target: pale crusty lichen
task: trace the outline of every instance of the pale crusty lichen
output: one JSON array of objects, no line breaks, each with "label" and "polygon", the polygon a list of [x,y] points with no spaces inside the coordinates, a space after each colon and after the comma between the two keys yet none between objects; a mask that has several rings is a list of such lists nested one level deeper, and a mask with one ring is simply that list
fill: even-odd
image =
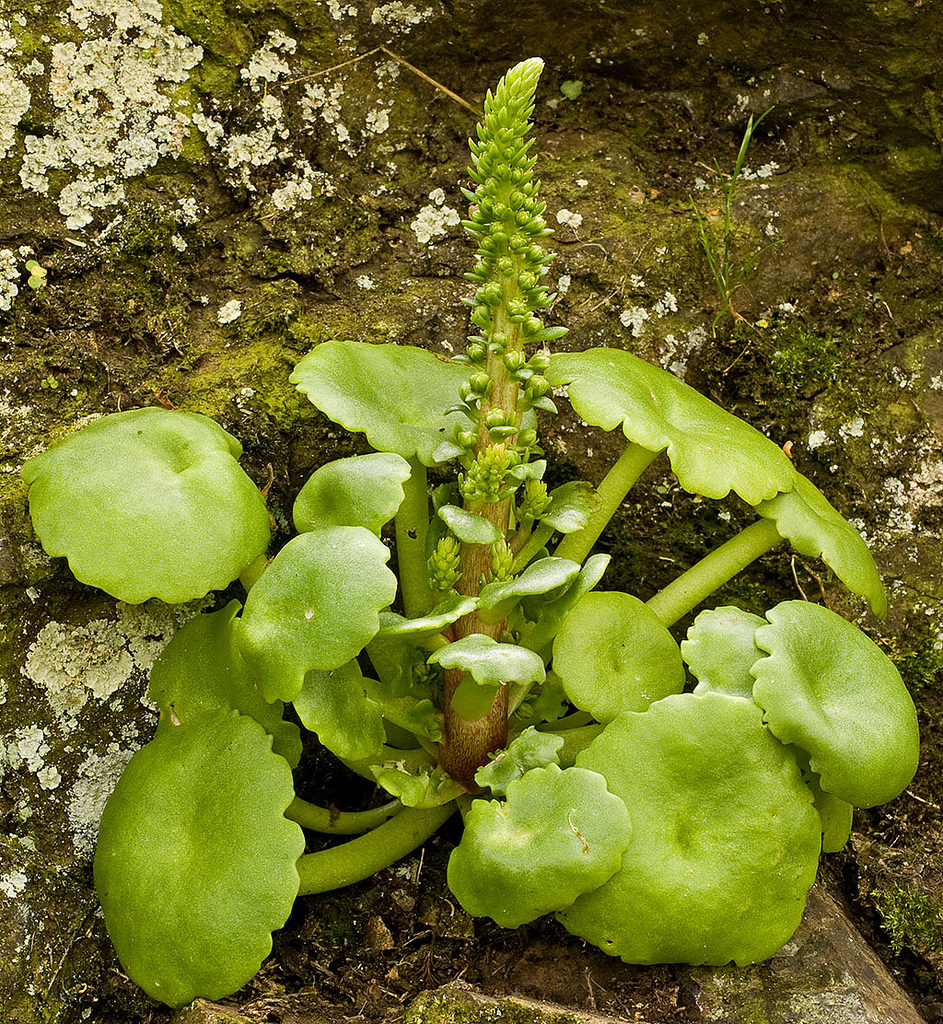
[{"label": "pale crusty lichen", "polygon": [[188,72],[203,58],[202,48],[162,23],[163,11],[158,0],[73,0],[64,17],[84,33],[81,43],[69,41],[52,44],[49,54],[48,98],[56,112],[47,134],[25,136],[20,181],[27,190],[48,194],[54,171],[67,171],[71,179],[60,191],[56,202],[71,229],[90,224],[95,211],[124,200],[124,181],[153,167],[162,156],[178,156],[192,125],[190,111],[183,102],[173,100],[166,84],[185,82]]},{"label": "pale crusty lichen", "polygon": [[48,703],[62,725],[67,729],[90,700],[104,703],[138,672],[145,674],[172,633],[198,609],[200,602],[179,606],[172,606],[153,601],[141,606],[118,604],[118,621],[96,619],[84,625],[66,625],[53,621],[43,627],[29,648],[21,673],[44,691]]},{"label": "pale crusty lichen", "polygon": [[18,77],[16,65],[10,58],[16,48],[16,39],[1,22],[0,24],[0,159],[6,157],[15,142],[15,128],[30,106],[31,98],[30,88]]},{"label": "pale crusty lichen", "polygon": [[428,194],[431,202],[422,208],[410,226],[418,242],[425,244],[446,234],[450,228],[461,224],[461,217],[457,210],[445,204],[446,197],[443,189],[437,188]]},{"label": "pale crusty lichen", "polygon": [[[68,824],[68,836],[76,854],[84,858],[92,853],[97,824],[105,802],[120,773],[144,738],[151,713],[141,706],[143,678],[173,633],[204,604],[200,601],[182,606],[169,606],[157,601],[138,606],[117,604],[117,620],[97,619],[83,625],[52,622],[43,627],[29,648],[21,676],[41,690],[46,701],[33,705],[31,718],[0,735],[0,776],[11,770],[27,783],[19,787],[13,819],[26,822],[43,802],[52,797]],[[88,743],[89,723],[97,719],[105,723],[103,742]],[[85,753],[78,762],[72,738],[82,734]],[[49,795],[38,801],[40,790]]]}]

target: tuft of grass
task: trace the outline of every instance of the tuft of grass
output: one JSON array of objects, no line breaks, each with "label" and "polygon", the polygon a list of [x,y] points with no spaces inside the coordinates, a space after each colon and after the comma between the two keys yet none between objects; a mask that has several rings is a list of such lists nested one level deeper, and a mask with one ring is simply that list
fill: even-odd
[{"label": "tuft of grass", "polygon": [[716,334],[717,325],[724,315],[729,314],[735,322],[746,322],[734,307],[734,294],[754,269],[759,258],[779,240],[771,242],[746,258],[740,258],[735,251],[732,217],[732,206],[742,168],[755,130],[773,108],[769,107],[755,121],[751,113],[746,126],[733,170],[726,174],[715,161],[714,171],[720,183],[722,197],[721,201],[722,223],[718,237],[692,196],[689,200],[697,222],[699,240],[717,289],[720,307],[711,322],[712,337]]}]

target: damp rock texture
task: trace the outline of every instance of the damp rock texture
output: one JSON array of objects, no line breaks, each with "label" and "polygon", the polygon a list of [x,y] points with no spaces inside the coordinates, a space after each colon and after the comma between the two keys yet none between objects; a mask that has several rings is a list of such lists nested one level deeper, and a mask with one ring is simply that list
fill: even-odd
[{"label": "damp rock texture", "polygon": [[[51,0],[0,6],[0,1013],[15,1024],[170,1020],[121,975],[98,915],[89,869],[100,809],[122,767],[155,727],[144,681],[157,652],[196,607],[125,606],[79,585],[35,543],[19,470],[24,460],[104,412],[158,404],[210,414],[245,444],[244,467],[264,487],[283,540],[292,499],[314,467],[364,449],[307,407],[286,379],[303,353],[330,337],[417,344],[443,356],[463,348],[471,248],[461,229],[467,146],[485,91],[514,62],[536,54],[546,61],[535,114],[540,177],[553,235],[553,320],[571,328],[562,347],[621,346],[670,369],[781,443],[871,543],[891,594],[890,617],[878,623],[815,562],[776,552],[718,597],[756,611],[787,597],[823,601],[856,620],[896,659],[917,700],[925,749],[914,785],[889,807],[859,815],[849,847],[830,861],[834,889],[851,907],[821,912],[848,925],[856,964],[876,950],[908,1011],[933,1021],[943,1014],[943,286],[943,16],[929,0],[654,2],[650,0],[472,0],[458,5],[432,0]],[[825,943],[822,969],[783,982],[807,1015],[789,1018],[773,996],[754,1003],[747,974],[625,967],[583,947],[549,922],[510,934],[461,917],[443,887],[444,839],[415,883],[385,876],[345,894],[309,900],[292,918],[259,978],[227,1007],[232,1017],[399,1016],[417,993],[459,978],[498,1001],[517,992],[583,1011],[654,1021],[843,1020],[834,1000],[872,998],[854,970],[847,986]],[[657,462],[602,542],[615,555],[611,584],[647,596],[747,519],[739,505],[693,501]],[[598,480],[618,446],[564,413],[545,434],[551,471]],[[728,213],[722,183],[733,169],[748,118],[767,112],[750,145]],[[727,242],[729,288],[720,287],[705,255],[704,238],[716,255]]]}]

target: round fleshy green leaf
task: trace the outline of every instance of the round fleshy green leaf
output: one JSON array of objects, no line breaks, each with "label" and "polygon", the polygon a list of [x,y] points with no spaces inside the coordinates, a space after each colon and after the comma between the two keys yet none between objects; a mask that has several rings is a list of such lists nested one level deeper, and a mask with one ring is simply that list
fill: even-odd
[{"label": "round fleshy green leaf", "polygon": [[851,834],[853,823],[853,806],[837,797],[823,791],[819,785],[809,785],[812,790],[816,808],[819,813],[822,824],[822,849],[825,854],[835,853],[843,849]]},{"label": "round fleshy green leaf", "polygon": [[395,613],[387,611],[380,614],[381,627],[377,637],[380,641],[390,638],[395,638],[417,643],[440,632],[446,627],[477,608],[478,604],[477,598],[457,594],[452,594],[425,615],[414,619],[407,619]]},{"label": "round fleshy green leaf", "polygon": [[454,505],[444,505],[438,509],[437,515],[448,527],[457,538],[464,543],[477,545],[492,544],[500,540],[502,534],[496,524],[480,515],[473,513]]},{"label": "round fleshy green leaf", "polygon": [[550,492],[550,504],[539,517],[544,522],[552,526],[559,532],[564,534],[571,533],[584,528],[588,523],[593,510],[598,504],[594,489],[587,481],[569,481]]},{"label": "round fleshy green leaf", "polygon": [[456,715],[469,722],[474,722],[484,717],[488,714],[499,694],[499,687],[491,684],[480,684],[470,675],[466,675],[452,693],[450,701],[451,708]]},{"label": "round fleshy green leaf", "polygon": [[379,766],[373,765],[370,769],[378,784],[392,796],[398,798],[405,807],[427,809],[444,805],[466,792],[465,786],[454,780],[440,767],[429,767],[414,773],[394,765],[385,764]]},{"label": "round fleshy green leaf", "polygon": [[353,660],[335,670],[313,670],[306,673],[301,691],[294,699],[294,706],[305,728],[316,734],[323,745],[341,758],[359,760],[377,755],[383,747],[385,736],[381,707],[368,695],[368,688],[357,662]]},{"label": "round fleshy green leaf", "polygon": [[133,756],[109,800],[102,817],[94,865],[95,881],[109,934],[126,973],[152,997],[177,1008],[197,997],[215,999],[234,993],[254,975],[271,949],[271,932],[284,925],[300,886],[296,863],[305,848],[301,827],[283,816],[294,795],[290,769],[283,758],[271,752],[271,737],[251,718],[218,712],[205,714],[159,736]]},{"label": "round fleshy green leaf", "polygon": [[267,548],[270,536],[268,512],[260,492],[236,462],[242,451],[238,442],[212,420],[200,415],[150,407],[102,417],[24,464],[22,476],[30,485],[29,504],[35,530],[46,551],[54,557],[65,556],[76,578],[130,604],[156,597],[170,603],[186,602],[227,586]]},{"label": "round fleshy green leaf", "polygon": [[799,554],[822,559],[852,592],[864,596],[876,616],[884,618],[887,612],[886,593],[873,557],[859,532],[836,511],[816,487],[804,476],[798,473],[794,489],[758,504],[757,513],[776,522],[777,530]]},{"label": "round fleshy green leaf", "polygon": [[379,611],[389,606],[396,594],[396,578],[386,565],[391,553],[377,537],[362,527],[331,527],[300,534],[285,545],[249,592],[238,631],[240,649],[267,700],[293,701],[302,688],[305,674],[312,669],[329,670],[339,668],[358,655],[379,630]]},{"label": "round fleshy green leaf", "polygon": [[538,595],[547,595],[571,582],[581,572],[579,563],[566,559],[551,557],[544,557],[536,560],[528,565],[519,576],[506,581],[489,583],[481,589],[479,600],[481,618],[487,622],[498,622],[505,618],[518,602],[527,597]]},{"label": "round fleshy green leaf", "polygon": [[750,670],[755,662],[764,656],[764,652],[757,648],[754,641],[755,629],[767,624],[766,619],[732,606],[725,606],[700,613],[688,630],[687,637],[680,645],[681,655],[698,682],[694,692],[700,694],[711,690],[752,699],[754,680]]},{"label": "round fleshy green leaf", "polygon": [[795,744],[809,753],[811,769],[820,776],[822,789],[857,807],[870,807],[891,800],[906,788],[918,767],[919,733],[914,705],[894,664],[869,638],[842,617],[821,606],[801,601],[788,601],[766,612],[770,623],[756,631],[756,644],[769,655],[753,665],[755,701],[764,709],[770,730],[785,744]]},{"label": "round fleshy green leaf", "polygon": [[436,465],[435,450],[453,435],[455,427],[467,428],[469,420],[460,412],[444,412],[456,405],[460,385],[468,378],[468,367],[441,361],[423,348],[401,345],[378,345],[349,341],[328,341],[321,344],[298,363],[290,379],[323,413],[352,432],[363,432],[372,446],[380,452],[394,452],[406,458],[416,457],[426,466]]},{"label": "round fleshy green leaf", "polygon": [[608,722],[624,711],[642,711],[654,701],[681,691],[685,682],[684,670],[678,646],[658,616],[636,597],[620,592],[590,592],[583,597],[566,618],[553,643],[553,668],[561,680],[568,697],[579,708],[590,713],[600,722]]},{"label": "round fleshy green leaf", "polygon": [[466,816],[463,837],[450,856],[447,875],[448,885],[466,911],[475,916],[488,916],[504,927],[514,928],[550,912],[567,907],[581,895],[598,888],[617,872],[633,829],[623,801],[607,790],[604,777],[592,771],[551,765],[532,769],[508,784],[506,802],[476,800]]},{"label": "round fleshy green leaf", "polygon": [[610,555],[599,553],[589,557],[578,574],[560,595],[553,598],[541,607],[537,621],[522,632],[521,644],[540,653],[547,649],[572,608],[601,580],[611,559]]},{"label": "round fleshy green leaf", "polygon": [[809,767],[809,755],[800,748],[793,746],[789,748],[795,755],[803,774],[803,778],[812,793],[815,807],[819,814],[822,824],[822,847],[824,853],[834,853],[842,849],[848,840],[853,826],[853,806],[821,788],[821,778]]},{"label": "round fleshy green leaf", "polygon": [[405,459],[393,453],[379,452],[336,460],[321,467],[312,474],[300,491],[293,507],[293,519],[296,529],[300,532],[332,526],[362,526],[378,536],[384,525],[394,517],[404,498],[403,485],[410,475],[410,467]]},{"label": "round fleshy green leaf", "polygon": [[510,742],[507,748],[494,755],[493,759],[476,771],[475,780],[478,786],[490,788],[495,796],[504,796],[509,783],[520,778],[530,769],[558,763],[558,753],[564,742],[562,737],[553,733],[543,733],[529,726]]},{"label": "round fleshy green leaf", "polygon": [[268,703],[260,694],[238,649],[235,634],[240,604],[235,599],[217,612],[196,616],[179,629],[154,663],[149,677],[149,697],[161,708],[158,735],[209,711],[219,709],[239,712],[255,719],[273,738],[273,750],[286,758],[293,768],[300,759],[302,746],[298,726],[283,719],[283,704],[279,701]]},{"label": "round fleshy green leaf", "polygon": [[777,445],[748,424],[724,410],[669,373],[629,353],[611,349],[592,349],[577,353],[552,354],[546,377],[553,386],[567,385],[571,406],[587,423],[610,431],[621,424],[625,437],[652,452],[666,451],[680,485],[690,492],[717,499],[733,490],[752,506],[794,486],[797,474],[787,456]]},{"label": "round fleshy green leaf", "polygon": [[557,916],[571,932],[630,963],[748,964],[767,958],[788,940],[800,921],[807,891],[814,882],[821,843],[821,824],[794,757],[764,728],[761,709],[744,699],[716,693],[674,695],[656,703],[643,713],[623,713],[577,757],[577,765],[604,774],[610,790],[624,800],[633,824],[632,840],[624,855],[621,870],[606,884],[581,898]]},{"label": "round fleshy green leaf", "polygon": [[533,652],[513,644],[500,643],[482,634],[472,634],[439,649],[428,658],[428,664],[438,664],[444,669],[459,669],[469,673],[475,682],[483,686],[496,687],[504,683],[532,684],[544,682],[545,670],[542,660]]}]

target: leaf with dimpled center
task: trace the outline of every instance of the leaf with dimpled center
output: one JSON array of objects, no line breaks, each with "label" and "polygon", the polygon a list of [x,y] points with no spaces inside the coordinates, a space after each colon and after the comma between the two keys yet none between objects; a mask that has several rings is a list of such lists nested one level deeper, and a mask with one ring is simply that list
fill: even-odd
[{"label": "leaf with dimpled center", "polygon": [[293,701],[302,688],[305,674],[312,669],[334,670],[354,659],[379,630],[379,611],[391,604],[396,592],[396,578],[386,566],[390,553],[384,544],[364,527],[330,527],[301,534],[287,543],[248,593],[238,637],[242,655],[249,664],[267,700]]},{"label": "leaf with dimpled center", "polygon": [[914,705],[894,664],[869,638],[842,617],[821,606],[801,601],[788,601],[766,612],[770,623],[756,631],[756,644],[769,655],[754,665],[754,699],[765,711],[769,728],[784,744],[794,743],[809,753],[811,769],[819,775],[822,789],[857,807],[871,807],[894,798],[910,783],[918,765],[919,733]]},{"label": "leaf with dimpled center", "polygon": [[600,722],[608,722],[625,710],[641,711],[654,701],[680,691],[684,684],[684,670],[678,646],[660,619],[642,602],[631,595],[619,592],[590,592],[583,597],[566,618],[553,643],[553,666],[569,698],[577,707],[589,712]]},{"label": "leaf with dimpled center", "polygon": [[567,385],[571,406],[588,423],[608,431],[621,424],[625,437],[652,452],[666,451],[680,485],[690,492],[717,499],[726,496],[731,488],[752,506],[794,486],[797,474],[785,452],[754,428],[724,410],[669,373],[629,353],[612,349],[592,349],[577,353],[553,354],[546,377],[553,386]]},{"label": "leaf with dimpled center", "polygon": [[149,680],[149,696],[161,710],[158,735],[207,711],[219,709],[238,711],[255,719],[274,737],[273,750],[286,758],[294,768],[301,756],[301,742],[298,726],[283,719],[283,704],[279,701],[270,704],[260,694],[236,645],[237,616],[241,606],[234,600],[218,611],[207,615],[197,615],[176,632],[153,665]]},{"label": "leaf with dimpled center", "polygon": [[102,417],[25,464],[21,473],[30,486],[30,511],[37,534],[49,555],[66,557],[76,578],[128,603],[140,603],[153,597],[179,604],[225,587],[266,549],[270,536],[268,514],[263,497],[237,462],[242,450],[238,442],[207,416],[146,408]]},{"label": "leaf with dimpled center", "polygon": [[602,775],[578,768],[561,769],[556,765],[532,769],[508,785],[506,802],[477,800],[467,814],[462,839],[450,856],[447,876],[449,887],[467,912],[475,916],[488,916],[504,927],[517,927],[544,914],[567,907],[580,896],[601,886],[618,870],[633,829],[623,801],[608,791]]},{"label": "leaf with dimpled center", "polygon": [[248,717],[211,711],[165,733],[135,753],[114,790],[102,817],[93,872],[107,927],[125,971],[152,997],[177,1008],[200,996],[215,1000],[236,991],[256,973],[271,949],[271,932],[283,926],[300,887],[296,864],[305,847],[301,828],[283,816],[295,793],[287,761],[271,752],[271,739],[260,725]]},{"label": "leaf with dimpled center", "polygon": [[321,344],[298,363],[290,379],[329,418],[351,431],[364,433],[372,447],[382,452],[395,452],[407,459],[415,456],[426,466],[436,465],[435,451],[443,442],[451,439],[456,426],[466,429],[469,421],[462,413],[445,413],[457,402],[459,386],[468,378],[468,368],[442,361],[424,349],[403,345],[377,345],[348,341],[329,341]]},{"label": "leaf with dimpled center", "polygon": [[681,694],[664,698],[642,713],[625,713],[615,720],[577,757],[577,765],[604,774],[610,791],[624,799],[634,829],[619,872],[605,885],[582,897],[557,916],[571,932],[630,963],[747,964],[767,958],[789,939],[801,919],[806,893],[814,881],[821,843],[821,824],[794,758],[764,727],[760,709],[745,699],[711,692],[703,695]]},{"label": "leaf with dimpled center", "polygon": [[293,507],[293,522],[299,532],[331,526],[362,526],[378,536],[384,525],[394,517],[404,498],[403,485],[410,475],[409,463],[400,456],[392,453],[378,452],[366,455],[336,460],[321,467],[311,475],[300,491]]}]

